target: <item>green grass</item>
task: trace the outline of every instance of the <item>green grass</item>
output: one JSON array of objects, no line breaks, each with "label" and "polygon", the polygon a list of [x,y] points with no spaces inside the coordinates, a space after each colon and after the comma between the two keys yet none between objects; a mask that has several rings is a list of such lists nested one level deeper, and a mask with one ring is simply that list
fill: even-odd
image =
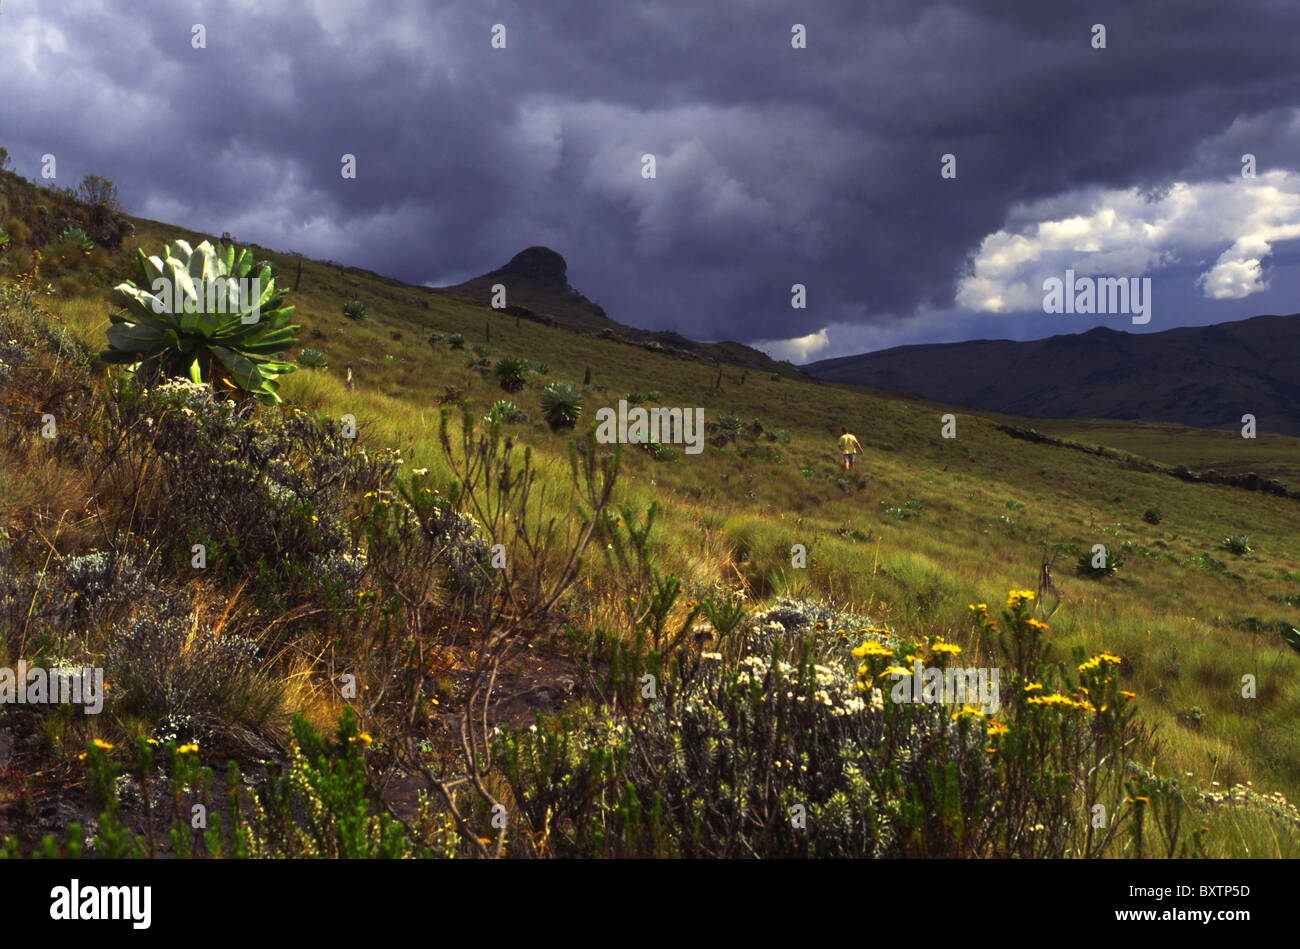
[{"label": "green grass", "polygon": [[1106,420],[1035,420],[1029,423],[1041,432],[1063,439],[1091,445],[1100,445],[1126,452],[1168,465],[1185,465],[1194,472],[1214,470],[1221,474],[1239,475],[1254,472],[1265,478],[1280,480],[1292,488],[1300,488],[1300,454],[1296,438],[1259,431],[1254,439],[1243,438],[1238,430],[1206,430],[1166,423],[1121,422]]},{"label": "green grass", "polygon": [[[470,399],[479,416],[502,394],[494,377],[466,367],[471,354],[450,348],[444,337],[461,332],[467,350],[491,332],[491,356],[526,358],[550,367],[510,397],[531,419],[504,429],[539,453],[544,472],[563,472],[570,433],[552,433],[541,419],[538,395],[553,380],[580,386],[587,367],[592,375],[578,431],[626,393],[658,390],[660,405],[701,407],[712,422],[731,414],[783,435],[779,442],[746,438],[665,464],[636,449],[625,452],[619,500],[637,507],[661,504],[655,542],[664,565],[690,581],[744,589],[752,604],[786,593],[822,596],[905,630],[936,633],[970,646],[969,603],[1000,603],[1009,588],[1035,588],[1042,543],[1089,550],[1094,543],[1141,546],[1149,555],[1128,555],[1116,576],[1096,581],[1073,574],[1071,554],[1059,555],[1053,577],[1063,600],[1050,625],[1060,645],[1112,650],[1126,658],[1122,674],[1163,743],[1160,770],[1201,785],[1250,781],[1257,790],[1292,793],[1300,783],[1300,658],[1274,634],[1246,632],[1238,624],[1242,616],[1261,615],[1300,624],[1300,609],[1286,603],[1300,579],[1300,501],[1126,469],[1119,460],[1009,438],[995,427],[1006,418],[960,412],[959,439],[940,438],[940,416],[953,408],[868,390],[812,383],[723,367],[721,389],[716,367],[494,313],[482,302],[408,286],[359,271],[303,260],[299,291],[290,296],[301,344],[324,352],[329,368],[291,373],[281,384],[283,398],[338,419],[349,413],[375,442],[400,446],[409,464],[447,479],[436,443],[440,407],[449,397]],[[1063,438],[1102,444],[1169,464],[1280,477],[1300,473],[1300,440],[1265,434],[1250,442],[1236,435],[1137,423],[1014,421]],[[98,350],[109,311],[102,289],[52,301],[68,329]],[[1245,848],[1294,855],[1296,844],[1274,842],[1267,828],[1239,820],[1230,826]],[[142,219],[126,250],[204,236]],[[840,425],[847,425],[868,449],[852,472],[842,472],[835,449]],[[1225,536],[1249,535],[1253,552],[1218,571],[1202,565],[1231,556],[1219,549]],[[292,284],[298,259],[255,247]],[[358,323],[342,316],[341,305],[352,298],[365,303],[370,319]],[[779,444],[779,461],[743,457],[739,450]],[[1177,713],[1194,705],[1206,713],[1198,730],[1180,723]],[[811,559],[806,570],[791,567],[790,547],[804,543]],[[1256,676],[1257,698],[1241,697],[1242,675]],[[1157,506],[1161,523],[1144,523],[1143,512]],[[342,382],[349,365],[356,383],[349,393]]]}]

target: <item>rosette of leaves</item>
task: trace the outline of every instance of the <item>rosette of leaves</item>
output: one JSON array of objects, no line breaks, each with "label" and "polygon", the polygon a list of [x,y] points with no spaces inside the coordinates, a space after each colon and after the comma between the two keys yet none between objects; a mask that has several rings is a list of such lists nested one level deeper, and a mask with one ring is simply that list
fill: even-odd
[{"label": "rosette of leaves", "polygon": [[553,382],[544,389],[541,395],[541,407],[543,416],[552,429],[571,428],[575,426],[581,414],[583,403],[582,394],[572,386],[566,383]]},{"label": "rosette of leaves", "polygon": [[327,356],[321,351],[314,348],[304,348],[299,354],[296,361],[301,365],[310,367],[314,369],[327,368]]},{"label": "rosette of leaves", "polygon": [[514,357],[504,357],[497,362],[494,368],[494,375],[503,389],[508,392],[516,392],[522,389],[526,382],[530,363],[526,360]]},{"label": "rosette of leaves", "polygon": [[344,316],[357,321],[361,321],[367,319],[367,308],[361,301],[355,300],[350,300],[343,304],[342,311]]},{"label": "rosette of leaves", "polygon": [[1279,631],[1280,636],[1287,645],[1300,655],[1300,630],[1293,627],[1284,625]]},{"label": "rosette of leaves", "polygon": [[1237,535],[1225,538],[1221,546],[1224,549],[1241,556],[1252,552],[1253,548],[1248,535]]},{"label": "rosette of leaves", "polygon": [[77,227],[67,229],[60,234],[58,240],[62,243],[69,243],[75,245],[88,254],[94,247],[94,243],[82,228]]},{"label": "rosette of leaves", "polygon": [[508,422],[518,422],[527,421],[527,415],[519,409],[513,402],[506,400],[498,400],[491,407],[482,420],[485,425],[490,425],[497,421]]},{"label": "rosette of leaves", "polygon": [[1093,563],[1094,555],[1089,552],[1085,552],[1080,555],[1077,562],[1077,570],[1080,575],[1097,579],[1108,577],[1115,575],[1123,563],[1123,559],[1107,548],[1101,555],[1102,562],[1100,566]]},{"label": "rosette of leaves", "polygon": [[267,269],[254,273],[251,253],[223,244],[216,248],[206,240],[196,248],[177,240],[174,247],[165,244],[161,258],[137,251],[137,280],[119,284],[114,290],[125,308],[109,315],[108,348],[99,354],[105,362],[130,366],[139,378],[183,377],[197,383],[210,382],[214,389],[265,402],[279,402],[277,377],[295,370],[295,364],[273,358],[295,345],[297,326],[287,323],[293,307],[281,307],[288,290],[279,290]]},{"label": "rosette of leaves", "polygon": [[447,341],[451,349],[464,349],[464,337],[462,333],[455,333],[450,336]]}]

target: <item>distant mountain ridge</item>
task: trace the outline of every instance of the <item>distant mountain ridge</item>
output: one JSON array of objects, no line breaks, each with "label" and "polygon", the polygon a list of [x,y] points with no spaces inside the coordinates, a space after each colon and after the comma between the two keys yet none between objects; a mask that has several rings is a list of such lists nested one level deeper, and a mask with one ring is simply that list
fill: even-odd
[{"label": "distant mountain ridge", "polygon": [[803,371],[787,361],[778,361],[757,350],[737,342],[706,343],[693,340],[672,331],[655,332],[627,326],[609,318],[602,307],[587,298],[568,283],[567,263],[562,255],[547,247],[535,245],[517,254],[503,266],[459,284],[433,291],[468,298],[490,308],[494,284],[506,288],[506,315],[536,320],[573,331],[619,339],[654,350],[678,354],[686,358],[712,360],[759,372],[776,373],[790,377],[804,377]]},{"label": "distant mountain ridge", "polygon": [[815,362],[803,367],[812,377],[829,382],[865,385],[914,395],[938,402],[1038,418],[1090,418],[1170,422],[1204,428],[1240,428],[1243,414],[1254,414],[1259,430],[1300,437],[1300,313],[1288,316],[1269,315],[1203,327],[1182,327],[1150,334],[1135,334],[1099,327],[1086,332],[1024,342],[995,340],[908,346]]}]

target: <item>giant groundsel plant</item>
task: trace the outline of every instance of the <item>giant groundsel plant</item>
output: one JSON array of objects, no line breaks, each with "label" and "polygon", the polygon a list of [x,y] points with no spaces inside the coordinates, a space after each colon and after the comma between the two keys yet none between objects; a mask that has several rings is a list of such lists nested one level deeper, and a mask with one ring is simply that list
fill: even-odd
[{"label": "giant groundsel plant", "polygon": [[165,244],[161,258],[138,250],[138,277],[114,288],[124,308],[109,315],[108,348],[99,356],[108,363],[129,365],[140,378],[177,377],[212,383],[214,389],[265,402],[279,402],[276,377],[294,370],[295,364],[273,358],[296,344],[294,332],[298,327],[287,323],[293,307],[280,307],[288,291],[277,290],[271,268],[264,264],[254,270],[252,254],[228,244],[212,245],[208,240],[194,248],[179,239],[173,246]]}]

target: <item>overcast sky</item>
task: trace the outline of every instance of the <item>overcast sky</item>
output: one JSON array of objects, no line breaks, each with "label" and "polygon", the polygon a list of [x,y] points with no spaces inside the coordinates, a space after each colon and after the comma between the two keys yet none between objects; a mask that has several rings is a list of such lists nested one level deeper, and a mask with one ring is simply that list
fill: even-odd
[{"label": "overcast sky", "polygon": [[[905,344],[980,338],[1028,339],[1104,325],[1138,332],[1300,310],[1300,9],[1296,0],[1053,2],[1047,0],[778,2],[762,0],[538,0],[226,1],[0,0],[0,139],[23,176],[38,179],[43,155],[56,155],[59,186],[98,172],[117,182],[129,213],[379,271],[413,283],[448,285],[497,267],[527,245],[547,244],[568,259],[570,282],[623,323],[711,340],[736,338],[797,362]],[[1152,278],[1152,320],[1043,313],[1043,281],[1065,273]],[[794,283],[807,286],[806,309],[791,308]],[[941,178],[942,155],[956,156],[956,178]],[[342,177],[342,155],[356,155],[357,178]],[[1256,177],[1242,177],[1243,154],[1255,155]],[[655,155],[655,178],[643,178],[643,154]],[[505,48],[492,48],[494,24],[504,25]],[[194,49],[194,25],[206,28],[206,48]],[[794,48],[794,24],[806,28],[806,48]],[[1105,25],[1105,48],[1094,48],[1094,24]]]}]

